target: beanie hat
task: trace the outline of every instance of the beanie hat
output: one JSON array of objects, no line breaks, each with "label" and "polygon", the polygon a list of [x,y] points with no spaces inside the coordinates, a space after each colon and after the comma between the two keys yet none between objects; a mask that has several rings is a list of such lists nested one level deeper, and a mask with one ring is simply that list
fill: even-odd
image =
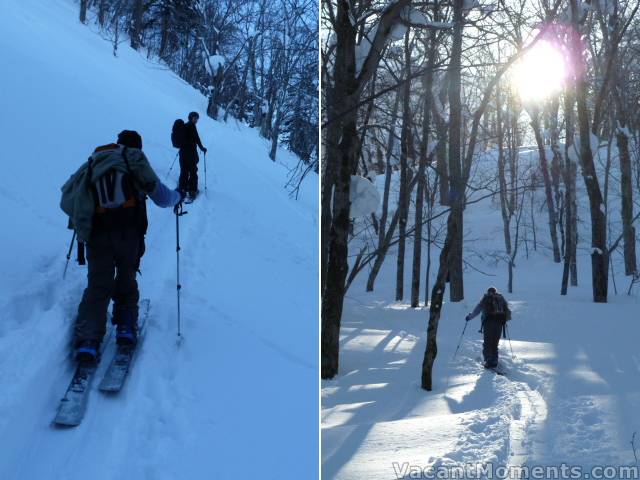
[{"label": "beanie hat", "polygon": [[142,149],[142,139],[140,135],[136,131],[128,130],[124,130],[118,134],[117,143],[127,147],[134,148]]}]

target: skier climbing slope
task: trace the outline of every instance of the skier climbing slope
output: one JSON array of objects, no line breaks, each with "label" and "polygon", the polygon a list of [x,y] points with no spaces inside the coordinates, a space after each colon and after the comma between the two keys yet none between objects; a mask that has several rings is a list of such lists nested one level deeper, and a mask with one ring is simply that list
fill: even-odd
[{"label": "skier climbing slope", "polygon": [[[147,247],[138,282],[152,304],[145,337],[122,391],[116,397],[101,394],[95,381],[83,424],[70,430],[52,429],[50,424],[74,369],[68,353],[75,312],[86,281],[86,269],[72,262],[62,282],[65,257],[71,235],[59,206],[59,187],[92,150],[126,126],[142,134],[146,152],[163,181],[175,155],[167,129],[187,104],[206,112],[206,98],[165,69],[121,43],[114,58],[111,44],[77,21],[77,5],[67,0],[11,0],[3,2],[0,20],[0,61],[7,69],[0,79],[3,107],[0,111],[0,130],[9,141],[2,147],[3,179],[0,183],[0,207],[3,218],[0,289],[0,394],[0,479],[55,479],[107,479],[246,478],[267,476],[265,472],[281,472],[279,478],[307,478],[317,465],[317,219],[317,176],[303,183],[299,201],[290,199],[285,188],[288,168],[268,158],[268,144],[252,129],[231,120],[226,124],[201,116],[198,128],[204,145],[215,145],[215,176],[209,172],[209,195],[192,204],[180,223],[183,343],[176,348],[176,326],[175,217],[163,210],[150,208]],[[292,166],[297,159],[283,149],[277,159]],[[176,186],[179,173],[174,169],[166,183]],[[102,363],[95,379],[101,379],[108,362]]]}]

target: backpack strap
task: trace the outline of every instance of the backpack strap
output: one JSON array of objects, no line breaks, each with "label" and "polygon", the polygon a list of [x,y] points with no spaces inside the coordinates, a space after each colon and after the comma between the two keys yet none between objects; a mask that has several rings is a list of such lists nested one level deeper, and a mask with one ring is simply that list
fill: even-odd
[{"label": "backpack strap", "polygon": [[123,145],[122,155],[126,165],[127,171],[131,180],[139,194],[144,194],[144,189],[142,189],[136,176],[134,175],[130,165],[129,160],[127,156],[127,147]]}]

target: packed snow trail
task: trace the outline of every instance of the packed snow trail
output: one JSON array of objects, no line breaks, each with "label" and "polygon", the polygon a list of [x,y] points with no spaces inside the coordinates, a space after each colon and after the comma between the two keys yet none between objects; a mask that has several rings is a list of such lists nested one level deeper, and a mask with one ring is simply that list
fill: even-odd
[{"label": "packed snow trail", "polygon": [[[67,0],[10,0],[3,2],[0,17],[0,61],[6,70],[0,81],[3,179],[0,195],[3,223],[0,289],[0,467],[1,479],[93,479],[264,478],[305,478],[317,468],[317,178],[312,176],[303,184],[299,202],[291,199],[283,186],[295,157],[280,149],[277,164],[267,158],[269,144],[252,129],[231,120],[227,125],[205,118],[206,99],[166,69],[121,43],[114,58],[111,44],[77,21],[77,5]],[[198,128],[206,148],[208,189],[205,196],[203,158],[199,167],[201,195],[180,221],[183,343],[176,347],[176,288],[175,215],[148,202],[149,226],[139,280],[141,296],[151,298],[151,311],[146,336],[123,390],[117,396],[105,396],[94,386],[83,423],[73,430],[52,429],[51,422],[74,369],[68,355],[71,325],[86,281],[86,269],[72,261],[65,282],[61,278],[71,233],[66,227],[66,218],[59,208],[60,187],[96,146],[111,142],[122,129],[135,129],[142,135],[144,152],[163,181],[176,155],[169,138],[173,120],[193,110],[202,112]],[[177,162],[165,183],[175,186],[179,172]],[[101,364],[97,380],[107,365]]]},{"label": "packed snow trail", "polygon": [[[451,360],[467,313],[475,304],[470,301],[445,305],[439,330],[438,355],[434,370],[434,390],[428,393],[420,389],[420,373],[425,344],[427,309],[413,310],[405,303],[385,302],[383,293],[350,293],[343,323],[341,347],[341,375],[335,380],[322,382],[322,477],[327,479],[392,478],[413,478],[402,465],[452,467],[466,464],[523,465],[578,465],[586,469],[596,465],[633,465],[634,458],[630,443],[634,431],[640,431],[637,413],[640,407],[640,370],[638,346],[637,300],[614,296],[608,305],[594,305],[588,301],[589,286],[575,293],[578,298],[562,297],[552,290],[558,285],[550,280],[549,267],[541,258],[538,267],[529,266],[521,294],[506,295],[513,308],[513,319],[509,324],[515,358],[511,357],[508,340],[501,340],[500,351],[505,377],[483,369],[478,362],[483,347],[479,321],[472,321],[456,359]],[[480,295],[486,280],[469,273],[466,289]]]}]

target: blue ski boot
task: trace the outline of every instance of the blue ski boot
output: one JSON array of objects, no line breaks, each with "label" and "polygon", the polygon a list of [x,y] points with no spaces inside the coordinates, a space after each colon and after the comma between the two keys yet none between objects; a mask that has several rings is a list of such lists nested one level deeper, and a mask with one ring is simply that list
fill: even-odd
[{"label": "blue ski boot", "polygon": [[135,345],[137,342],[137,311],[132,309],[124,308],[118,308],[114,313],[112,322],[116,325],[116,343],[119,345]]},{"label": "blue ski boot", "polygon": [[76,360],[80,363],[97,363],[99,356],[99,352],[100,342],[96,340],[82,340],[77,343],[76,348]]}]

